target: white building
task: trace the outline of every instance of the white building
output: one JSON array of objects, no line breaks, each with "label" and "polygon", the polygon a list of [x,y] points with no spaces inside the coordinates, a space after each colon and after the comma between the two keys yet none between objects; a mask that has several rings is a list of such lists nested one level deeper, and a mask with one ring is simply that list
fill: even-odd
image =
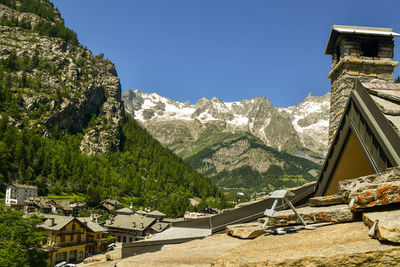
[{"label": "white building", "polygon": [[8,205],[23,205],[24,200],[28,199],[30,197],[37,197],[37,193],[38,189],[36,186],[27,185],[19,184],[12,184],[14,185],[9,185],[6,190],[6,197],[5,204]]}]

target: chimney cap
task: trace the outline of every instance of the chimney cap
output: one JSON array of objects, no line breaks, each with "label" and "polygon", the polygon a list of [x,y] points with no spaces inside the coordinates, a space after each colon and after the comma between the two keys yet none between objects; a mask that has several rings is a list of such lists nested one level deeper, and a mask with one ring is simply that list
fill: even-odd
[{"label": "chimney cap", "polygon": [[329,39],[325,50],[325,54],[330,55],[334,53],[335,48],[336,40],[339,34],[347,34],[362,35],[377,36],[396,37],[400,36],[400,34],[392,31],[392,28],[387,28],[367,27],[357,26],[337,25],[333,25],[331,31]]}]

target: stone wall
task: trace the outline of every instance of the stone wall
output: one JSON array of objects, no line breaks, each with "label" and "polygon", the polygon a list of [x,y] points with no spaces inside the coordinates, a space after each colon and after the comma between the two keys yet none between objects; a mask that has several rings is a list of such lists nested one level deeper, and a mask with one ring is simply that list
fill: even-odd
[{"label": "stone wall", "polygon": [[[331,99],[330,114],[329,137],[329,142],[331,142],[338,126],[350,93],[354,86],[355,79],[359,79],[362,82],[393,82],[393,69],[397,66],[398,62],[393,62],[393,41],[392,37],[368,37],[360,35],[341,35],[337,38],[335,53],[332,54],[332,69],[328,76],[331,80]],[[373,44],[368,47],[364,43]],[[371,50],[373,56],[371,58]],[[374,48],[374,42],[376,45]]]}]

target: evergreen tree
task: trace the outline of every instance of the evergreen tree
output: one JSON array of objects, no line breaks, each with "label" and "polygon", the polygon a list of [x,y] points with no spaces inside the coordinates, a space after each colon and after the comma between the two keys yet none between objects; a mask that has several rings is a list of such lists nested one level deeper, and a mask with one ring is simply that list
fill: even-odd
[{"label": "evergreen tree", "polygon": [[41,249],[42,247],[43,236],[40,229],[36,226],[41,223],[41,219],[37,217],[29,217],[27,218],[23,217],[23,213],[9,208],[3,205],[0,205],[0,266],[20,267],[27,266],[46,266],[46,262],[47,254]]}]

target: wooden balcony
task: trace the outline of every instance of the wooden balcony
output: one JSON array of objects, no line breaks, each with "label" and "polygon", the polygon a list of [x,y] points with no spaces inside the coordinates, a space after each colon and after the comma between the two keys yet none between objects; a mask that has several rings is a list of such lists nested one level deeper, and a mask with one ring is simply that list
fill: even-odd
[{"label": "wooden balcony", "polygon": [[78,234],[82,234],[82,235],[84,234],[83,231],[79,230],[60,230],[62,231],[58,231],[56,235],[59,236],[65,235]]}]

